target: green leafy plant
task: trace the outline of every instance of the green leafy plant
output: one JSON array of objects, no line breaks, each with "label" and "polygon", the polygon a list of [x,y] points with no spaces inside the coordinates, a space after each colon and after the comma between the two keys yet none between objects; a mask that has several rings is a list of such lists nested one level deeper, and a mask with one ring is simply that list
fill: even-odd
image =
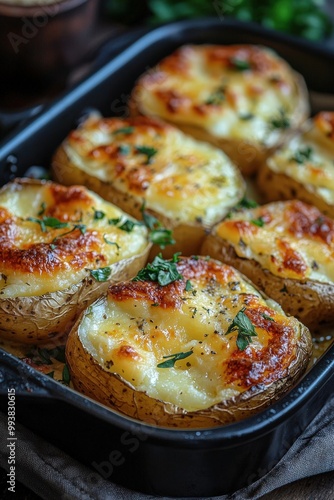
[{"label": "green leafy plant", "polygon": [[[259,23],[266,27],[300,36],[312,40],[322,40],[331,34],[333,26],[332,21],[323,9],[324,0],[196,0],[147,0],[143,7],[142,1],[136,3],[131,0],[107,0],[107,11],[113,19],[128,24],[138,22],[138,18],[156,24],[170,22],[175,20],[208,16],[218,16],[222,19],[232,17],[244,21],[250,21]],[[136,7],[140,5],[140,12]]]}]

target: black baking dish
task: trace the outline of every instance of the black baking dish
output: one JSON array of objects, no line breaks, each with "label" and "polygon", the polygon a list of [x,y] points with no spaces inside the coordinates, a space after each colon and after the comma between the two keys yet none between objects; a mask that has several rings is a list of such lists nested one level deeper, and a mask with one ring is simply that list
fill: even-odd
[{"label": "black baking dish", "polygon": [[[92,468],[92,482],[98,470],[103,469],[103,477],[133,489],[151,494],[188,497],[209,496],[232,492],[250,483],[267,472],[285,453],[321,408],[330,395],[334,372],[334,344],[286,397],[258,415],[241,422],[209,430],[169,430],[142,424],[113,412],[47,377],[14,357],[0,350],[0,407],[4,413],[7,406],[7,388],[15,387],[17,398],[16,408],[17,420]],[[23,175],[27,168],[33,165],[48,166],[52,153],[85,111],[89,108],[96,108],[106,115],[126,115],[126,101],[136,78],[143,72],[177,47],[186,43],[256,43],[272,47],[303,75],[311,92],[325,99],[334,87],[334,52],[295,38],[271,32],[252,25],[216,19],[176,22],[148,33],[115,58],[108,62],[74,89],[68,92],[0,145],[0,174],[2,184],[15,175]],[[113,464],[110,457],[117,456],[119,460]],[[108,58],[108,50],[104,49],[104,57]]]}]

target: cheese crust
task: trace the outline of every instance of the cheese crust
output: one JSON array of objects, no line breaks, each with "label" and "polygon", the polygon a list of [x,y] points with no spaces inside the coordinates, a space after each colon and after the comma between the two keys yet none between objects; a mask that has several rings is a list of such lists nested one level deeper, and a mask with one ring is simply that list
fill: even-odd
[{"label": "cheese crust", "polygon": [[135,221],[116,207],[81,186],[65,187],[55,183],[26,180],[18,180],[3,187],[0,192],[0,299],[37,296],[66,289],[82,280],[87,274],[87,269],[93,270],[109,266],[123,259],[128,259],[143,252],[148,246],[147,229],[142,225],[135,224],[130,233],[119,227],[127,220]]},{"label": "cheese crust", "polygon": [[85,173],[84,180],[91,183],[93,178],[99,181],[96,190],[103,189],[100,185],[108,185],[119,194],[119,203],[133,215],[139,217],[140,213],[139,209],[145,201],[145,208],[153,212],[169,226],[183,224],[209,227],[220,220],[243,195],[245,189],[243,180],[236,168],[224,153],[208,144],[198,142],[185,135],[177,129],[160,121],[144,117],[130,118],[126,119],[92,116],[69,135],[62,146],[62,160],[57,153],[53,163],[53,170],[59,182],[70,183],[71,169]]},{"label": "cheese crust", "polygon": [[[206,139],[218,145],[220,140],[223,150],[227,139],[240,149],[239,154],[247,157],[253,153],[247,150],[247,144],[257,145],[261,148],[269,148],[279,143],[283,132],[296,127],[308,116],[307,92],[302,78],[281,58],[272,49],[253,45],[232,45],[228,46],[210,45],[189,45],[181,47],[165,58],[155,67],[139,78],[132,95],[132,105],[135,110],[145,115],[159,117],[177,125],[184,130],[192,130],[196,137],[200,137],[200,130],[206,131]],[[244,158],[246,162],[251,160]]]},{"label": "cheese crust", "polygon": [[282,202],[278,202],[240,211],[232,212],[230,216],[215,227],[214,234],[231,245],[238,256],[243,259],[252,259],[276,276],[283,278],[291,278],[297,280],[312,280],[327,283],[334,283],[334,221],[321,213],[317,208],[296,200]]},{"label": "cheese crust", "polygon": [[[202,257],[180,258],[177,268],[182,278],[165,286],[149,281],[133,281],[123,282],[109,287],[107,297],[100,299],[84,312],[77,326],[78,338],[92,361],[98,364],[106,375],[115,375],[136,392],[140,391],[164,404],[166,413],[173,413],[173,406],[188,412],[202,411],[222,402],[228,407],[228,401],[233,400],[244,393],[256,393],[256,388],[270,386],[294,371],[293,367],[300,355],[299,348],[309,346],[309,337],[301,339],[300,323],[294,318],[287,317],[276,303],[266,299],[235,269],[220,262]],[[256,333],[251,342],[243,351],[236,344],[238,331],[226,332],[241,309],[254,326]],[[77,365],[79,372],[82,360],[75,355],[74,331],[71,331],[67,351],[69,364],[76,382]],[[171,367],[158,367],[163,362],[177,353],[188,353],[187,357],[178,359]],[[116,401],[112,393],[106,396],[108,401],[123,411],[127,402]],[[140,408],[133,403],[130,411],[139,418],[148,417],[148,408],[139,416]],[[83,379],[79,377],[78,386],[89,387]]]},{"label": "cheese crust", "polygon": [[[287,184],[287,189],[281,189],[279,194],[280,198],[289,198],[294,195],[307,202],[311,202],[330,215],[334,216],[334,116],[334,112],[321,112],[306,124],[302,133],[296,136],[270,158],[267,161],[264,172],[260,174],[260,186],[266,199],[273,199],[278,195],[277,188],[272,191],[271,186],[266,188],[268,174],[273,173],[272,179],[274,183],[281,184],[276,176],[284,176]],[[289,179],[291,191],[289,190]]]}]

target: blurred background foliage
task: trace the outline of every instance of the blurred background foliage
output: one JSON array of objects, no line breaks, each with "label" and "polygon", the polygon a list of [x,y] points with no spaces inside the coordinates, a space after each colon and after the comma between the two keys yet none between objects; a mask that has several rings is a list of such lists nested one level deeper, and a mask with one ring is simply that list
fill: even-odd
[{"label": "blurred background foliage", "polygon": [[324,10],[325,1],[321,0],[186,0],[148,0],[144,1],[122,0],[106,0],[106,13],[114,21],[130,25],[135,23],[158,24],[184,19],[206,16],[218,16],[222,18],[234,18],[244,21],[250,21],[258,23],[266,27],[292,34],[316,41],[324,39],[331,35],[334,26],[331,19]]}]

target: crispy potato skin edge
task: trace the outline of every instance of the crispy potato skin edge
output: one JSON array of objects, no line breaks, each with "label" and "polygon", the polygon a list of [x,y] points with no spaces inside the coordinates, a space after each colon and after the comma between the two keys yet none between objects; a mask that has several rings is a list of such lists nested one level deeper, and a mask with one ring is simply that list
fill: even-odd
[{"label": "crispy potato skin edge", "polygon": [[286,314],[294,316],[305,325],[312,330],[322,324],[330,323],[334,322],[334,285],[308,280],[302,281],[286,278],[281,278],[274,275],[269,271],[263,268],[259,263],[252,259],[245,259],[238,257],[233,248],[230,244],[217,236],[213,232],[204,241],[201,252],[205,255],[207,254],[214,258],[233,266],[246,276],[261,290],[268,296],[280,304]]},{"label": "crispy potato skin edge", "polygon": [[26,344],[45,343],[60,334],[68,332],[81,311],[87,307],[107,290],[110,283],[122,281],[133,277],[146,263],[151,246],[149,244],[143,253],[130,258],[122,260],[110,266],[112,274],[107,282],[97,282],[87,270],[87,276],[80,282],[71,286],[64,290],[49,293],[39,296],[9,298],[0,300],[0,337],[8,340]]},{"label": "crispy potato skin edge", "polygon": [[273,171],[265,162],[260,168],[257,179],[257,185],[265,202],[285,200],[297,199],[315,206],[326,215],[334,219],[334,205],[329,205],[322,197],[317,194],[312,185],[304,185],[287,175]]},{"label": "crispy potato skin edge", "polygon": [[[82,344],[78,332],[83,312],[70,332],[66,347],[66,359],[71,375],[71,379],[76,390],[93,399],[120,413],[152,425],[173,428],[209,428],[223,425],[244,419],[257,413],[271,404],[287,392],[304,373],[310,360],[312,349],[312,341],[308,329],[299,322],[299,333],[300,339],[297,345],[296,356],[286,372],[284,378],[280,379],[265,387],[263,385],[255,386],[238,396],[222,402],[207,409],[195,412],[188,412],[174,405],[149,397],[146,393],[135,390],[118,376],[104,370],[93,358]],[[106,297],[102,297],[97,301],[105,301]]]}]

